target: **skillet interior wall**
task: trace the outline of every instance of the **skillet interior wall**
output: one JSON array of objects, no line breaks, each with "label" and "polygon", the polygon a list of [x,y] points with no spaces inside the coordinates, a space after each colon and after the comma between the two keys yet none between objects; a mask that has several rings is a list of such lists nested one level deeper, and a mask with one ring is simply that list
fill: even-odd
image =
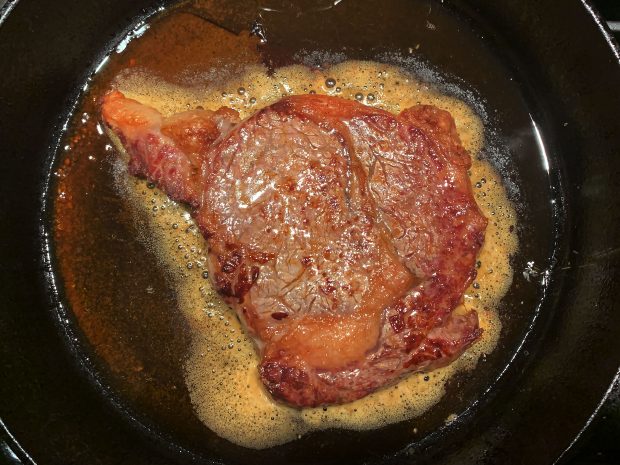
[{"label": "skillet interior wall", "polygon": [[[532,463],[539,461],[542,447],[547,458],[556,456],[582,424],[603,391],[618,361],[618,348],[609,343],[618,324],[613,314],[614,274],[617,270],[617,256],[609,252],[618,246],[613,236],[618,227],[617,183],[618,167],[608,161],[620,144],[613,130],[613,117],[599,117],[601,110],[618,108],[618,101],[588,84],[591,74],[619,79],[617,65],[609,61],[609,51],[592,24],[582,29],[579,45],[569,42],[575,27],[580,26],[584,9],[578,2],[566,6],[564,24],[545,24],[545,5],[506,2],[501,12],[489,2],[469,12],[489,19],[515,43],[513,47],[529,59],[531,75],[540,79],[535,85],[544,97],[539,104],[542,134],[555,134],[553,157],[562,157],[567,199],[573,221],[569,232],[574,243],[565,249],[579,251],[569,264],[562,256],[543,315],[531,339],[533,347],[549,325],[549,335],[539,348],[540,354],[551,353],[526,366],[526,357],[514,366],[513,380],[522,368],[528,375],[518,393],[506,388],[492,400],[486,411],[502,415],[498,422],[482,411],[471,430],[482,438],[479,442],[459,443],[462,452],[478,458],[489,446],[496,454],[508,454],[524,446],[517,436],[492,432],[536,430],[539,444],[528,433],[527,446],[519,454],[532,454]],[[48,453],[56,454],[45,463],[65,463],[76,457],[97,457],[100,463],[120,463],[123,457],[141,455],[131,463],[163,463],[167,460],[146,445],[100,402],[65,353],[62,342],[44,314],[50,307],[39,259],[38,210],[48,145],[55,140],[49,130],[66,111],[67,99],[93,60],[93,52],[103,50],[107,40],[139,13],[138,3],[110,2],[65,2],[51,11],[33,2],[22,1],[0,30],[0,69],[9,70],[0,84],[0,95],[7,104],[0,106],[2,150],[6,165],[1,185],[4,241],[1,291],[6,309],[2,322],[2,361],[8,383],[2,383],[2,416],[14,433],[36,457]],[[540,412],[555,407],[555,422],[567,426],[550,438],[548,424],[538,418]],[[515,406],[538,405],[519,418],[499,406],[508,403]],[[444,445],[459,432],[457,424],[444,434]],[[580,402],[567,402],[573,388],[581,397]],[[559,286],[562,274],[571,288]],[[565,51],[577,49],[573,62]],[[596,353],[608,354],[602,363]],[[584,34],[592,34],[592,41],[583,40]],[[568,359],[573,370],[565,370]],[[435,450],[430,440],[428,452]],[[47,424],[45,431],[36,425]]]}]

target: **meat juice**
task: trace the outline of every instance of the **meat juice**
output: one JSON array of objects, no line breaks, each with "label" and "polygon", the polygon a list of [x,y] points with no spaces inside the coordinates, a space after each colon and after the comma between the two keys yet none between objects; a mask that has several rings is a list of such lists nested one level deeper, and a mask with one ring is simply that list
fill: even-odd
[{"label": "meat juice", "polygon": [[[477,156],[484,143],[484,123],[472,107],[457,98],[446,96],[397,66],[373,62],[347,61],[317,70],[295,65],[268,72],[251,48],[254,39],[246,35],[222,38],[220,43],[237,42],[225,53],[216,44],[204,45],[196,29],[205,28],[212,38],[223,32],[201,21],[189,29],[194,41],[188,46],[161,52],[162,58],[152,55],[159,45],[170,47],[165,32],[181,28],[169,19],[168,30],[163,27],[132,43],[113,59],[85,96],[81,115],[67,141],[66,155],[58,171],[55,238],[60,269],[67,288],[67,296],[80,327],[98,355],[110,366],[112,373],[139,403],[162,402],[173,410],[176,396],[164,390],[182,391],[196,418],[219,436],[244,447],[264,448],[292,441],[313,430],[335,428],[358,430],[371,429],[420,416],[443,397],[447,380],[460,370],[473,369],[481,355],[490,353],[498,343],[501,327],[497,306],[513,281],[509,257],[517,251],[516,214],[498,173]],[[327,408],[295,409],[273,401],[260,382],[257,369],[259,358],[251,339],[245,333],[233,311],[228,308],[210,286],[206,270],[206,244],[185,207],[174,202],[145,181],[129,176],[120,144],[111,142],[97,120],[97,100],[110,86],[120,89],[126,96],[157,108],[165,116],[196,107],[215,110],[221,106],[233,107],[243,118],[289,94],[315,93],[341,96],[396,113],[415,104],[433,104],[452,113],[464,147],[472,154],[471,181],[477,203],[489,222],[478,264],[478,277],[465,293],[463,306],[455,311],[476,308],[484,332],[480,340],[449,366],[427,373],[412,374],[392,385],[351,403]],[[181,376],[170,383],[144,389],[144,376],[166,378],[166,370],[156,369],[146,376],[139,348],[140,338],[117,339],[114,319],[97,314],[101,303],[94,304],[87,296],[90,286],[80,278],[88,259],[76,259],[76,237],[90,233],[82,218],[92,197],[105,194],[90,179],[101,175],[103,162],[112,167],[106,178],[121,219],[136,226],[139,232],[134,239],[149,255],[156,267],[157,285],[173,291],[174,297],[160,303],[160,310],[151,317],[175,321],[180,333],[166,342],[172,349],[163,351],[162,357],[173,354],[166,364],[179,364]],[[139,325],[150,315],[145,313],[127,323]],[[189,15],[180,15],[184,25],[197,21]],[[107,286],[108,292],[116,292],[120,286]],[[229,61],[223,66],[220,54]],[[132,257],[115,257],[121,261]]]}]

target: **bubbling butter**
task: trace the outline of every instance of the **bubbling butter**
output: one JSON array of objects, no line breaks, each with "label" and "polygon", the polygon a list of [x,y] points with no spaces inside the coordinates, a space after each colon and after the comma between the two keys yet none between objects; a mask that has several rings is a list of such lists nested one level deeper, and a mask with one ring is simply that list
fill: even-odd
[{"label": "bubbling butter", "polygon": [[416,104],[432,104],[449,111],[454,118],[463,144],[472,156],[471,179],[476,201],[489,222],[484,243],[479,255],[478,276],[466,293],[461,310],[477,309],[483,334],[481,339],[450,365],[427,374],[419,373],[410,374],[397,383],[349,404],[319,408],[295,409],[274,401],[263,387],[258,374],[259,357],[251,340],[245,333],[236,315],[220,298],[210,285],[206,268],[207,245],[184,206],[171,201],[164,193],[129,175],[121,162],[117,163],[117,180],[137,215],[149,217],[148,230],[144,235],[165,268],[171,271],[178,295],[179,309],[190,324],[192,335],[191,349],[185,364],[185,378],[196,414],[203,423],[221,437],[244,447],[261,449],[289,442],[313,430],[332,428],[368,430],[420,416],[444,396],[446,381],[459,370],[474,368],[480,355],[490,353],[498,343],[501,327],[497,306],[512,282],[513,272],[508,261],[518,246],[515,228],[516,215],[499,175],[487,162],[479,160],[477,156],[484,143],[484,126],[476,112],[464,101],[442,94],[396,66],[372,62],[347,61],[320,72],[298,65],[282,68],[270,76],[262,66],[251,66],[238,78],[217,79],[188,88],[174,86],[139,73],[120,75],[115,84],[127,96],[154,107],[166,115],[198,107],[214,110],[222,106],[233,108],[244,118],[285,96],[312,92],[349,98],[396,113]]}]

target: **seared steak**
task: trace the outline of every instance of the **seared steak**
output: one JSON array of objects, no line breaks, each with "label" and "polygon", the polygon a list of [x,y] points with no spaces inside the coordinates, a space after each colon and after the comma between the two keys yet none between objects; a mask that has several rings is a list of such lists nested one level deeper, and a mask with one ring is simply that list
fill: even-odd
[{"label": "seared steak", "polygon": [[238,314],[257,343],[262,359],[259,369],[262,381],[273,396],[299,407],[348,402],[359,398],[413,371],[430,370],[453,360],[481,335],[476,312],[452,313],[475,275],[475,259],[482,243],[487,222],[476,205],[467,174],[471,158],[461,146],[451,114],[432,106],[415,106],[397,115],[336,97],[309,95],[287,97],[240,122],[236,112],[223,108],[217,111],[195,110],[164,118],[155,110],[113,91],[103,98],[102,111],[104,122],[118,135],[130,156],[130,173],[151,179],[174,199],[189,204],[209,247],[208,263],[213,285]]}]

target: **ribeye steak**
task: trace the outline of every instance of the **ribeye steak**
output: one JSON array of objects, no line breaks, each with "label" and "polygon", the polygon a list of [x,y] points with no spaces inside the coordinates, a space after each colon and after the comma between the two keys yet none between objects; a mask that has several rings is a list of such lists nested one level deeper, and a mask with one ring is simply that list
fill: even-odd
[{"label": "ribeye steak", "polygon": [[212,284],[237,313],[256,342],[262,358],[259,369],[263,383],[274,397],[301,408],[356,400],[410,372],[430,370],[454,360],[481,335],[476,312],[453,313],[475,275],[475,258],[482,244],[487,221],[474,200],[467,172],[471,162],[458,137],[452,115],[433,106],[417,105],[397,115],[337,97],[310,95],[288,96],[242,121],[233,109],[187,111],[165,118],[157,111],[113,90],[102,99],[103,122],[119,137],[130,157],[129,172],[153,181],[173,199],[188,204],[209,246],[208,263]]}]

